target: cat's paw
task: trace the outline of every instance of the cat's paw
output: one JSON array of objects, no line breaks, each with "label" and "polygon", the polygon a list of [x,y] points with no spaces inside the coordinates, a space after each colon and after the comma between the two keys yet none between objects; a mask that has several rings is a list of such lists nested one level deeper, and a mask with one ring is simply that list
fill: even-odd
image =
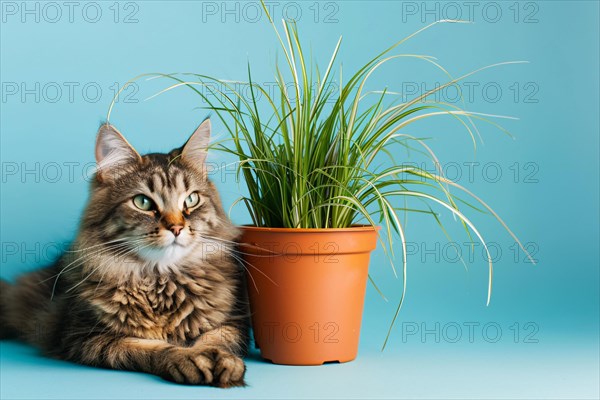
[{"label": "cat's paw", "polygon": [[209,385],[213,383],[213,371],[215,368],[215,363],[211,355],[192,349],[181,348],[177,349],[173,349],[163,354],[164,357],[161,362],[159,373],[164,379],[182,384],[199,385]]},{"label": "cat's paw", "polygon": [[213,375],[214,378],[213,385],[225,388],[239,386],[245,386],[244,377],[246,369],[244,362],[241,358],[230,353],[222,351],[220,351],[216,354]]}]

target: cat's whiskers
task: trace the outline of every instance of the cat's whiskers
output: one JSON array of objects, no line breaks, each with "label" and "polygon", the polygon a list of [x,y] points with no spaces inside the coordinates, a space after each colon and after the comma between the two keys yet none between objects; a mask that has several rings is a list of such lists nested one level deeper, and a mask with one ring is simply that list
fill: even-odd
[{"label": "cat's whiskers", "polygon": [[253,285],[257,292],[258,293],[260,292],[257,285],[255,280],[252,275],[248,269],[244,264],[244,260],[241,259],[237,256],[233,254],[231,254],[232,257],[241,263],[242,267],[248,272],[248,276],[249,276],[253,284]]},{"label": "cat's whiskers", "polygon": [[[98,289],[103,281],[105,276],[110,270],[111,269],[109,265],[107,264],[101,266],[102,268],[100,278],[94,290],[94,294],[96,294],[98,290]],[[126,249],[121,251],[117,257],[126,256],[129,251],[130,250]],[[90,274],[95,272],[93,270]],[[100,266],[99,267],[98,269],[100,269]]]},{"label": "cat's whiskers", "polygon": [[100,256],[102,253],[111,251],[119,248],[125,245],[123,244],[117,244],[119,245],[114,245],[107,249],[102,249],[95,251],[91,253],[84,254],[83,256],[79,257],[70,263],[60,270],[58,274],[52,276],[40,282],[42,283],[55,277],[50,300],[53,300],[57,284],[59,279],[62,274],[70,271],[76,268],[81,265],[88,260],[94,257]]},{"label": "cat's whiskers", "polygon": [[72,261],[67,265],[58,273],[38,282],[41,284],[61,274],[66,268],[75,263],[83,259],[100,253],[108,250],[120,247],[123,244],[121,243],[117,244],[114,244],[105,248],[95,250],[95,251],[87,253],[83,255],[81,255]]},{"label": "cat's whiskers", "polygon": [[[86,276],[78,283],[66,290],[66,294],[70,292],[82,284],[91,276],[98,270],[103,267],[106,266],[108,267],[108,263],[114,260],[111,259],[113,258],[109,258],[102,263],[97,266]],[[130,249],[123,254],[118,257],[123,257],[130,254],[135,251],[138,250],[138,251],[146,247],[150,246],[150,244],[145,245],[139,248],[138,247],[134,247]]]},{"label": "cat's whiskers", "polygon": [[118,242],[127,242],[141,238],[142,237],[138,235],[138,237],[134,237],[120,238],[101,243],[96,244],[91,246],[82,248],[76,246],[76,250],[68,250],[65,252],[70,253],[75,253],[84,251],[102,246]]},{"label": "cat's whiskers", "polygon": [[[107,264],[102,273],[99,281],[95,288],[94,293],[96,293],[98,289],[106,274],[110,269]],[[118,257],[124,257],[128,254],[130,253],[129,249],[120,249],[115,256]]]},{"label": "cat's whiskers", "polygon": [[[95,256],[99,256],[100,254],[112,251],[116,249],[119,249],[125,246],[138,243],[144,240],[142,239],[134,239],[136,240],[120,243],[114,244],[101,249],[98,249],[92,252],[84,254],[76,259],[70,263],[65,267],[61,271],[58,275],[62,274],[66,268],[75,263],[83,259],[87,259],[92,258]],[[86,260],[80,262],[68,270],[70,270],[82,264]]]},{"label": "cat's whiskers", "polygon": [[90,253],[85,254],[67,265],[57,274],[46,279],[42,283],[56,276],[55,281],[53,285],[52,292],[50,300],[52,301],[54,297],[55,292],[58,281],[61,275],[74,269],[81,265],[90,259],[97,257],[109,252],[117,250],[117,251],[132,244],[138,243],[144,239],[138,239],[131,242],[121,243],[109,246],[105,248],[94,251]]},{"label": "cat's whiskers", "polygon": [[[278,286],[278,284],[264,272],[242,257],[237,256],[235,251],[230,251],[229,253],[232,257],[241,262],[243,267],[247,270],[253,282],[254,280],[250,271],[244,264],[248,264],[249,266],[253,268],[275,285]],[[211,236],[199,234],[207,242],[219,243],[219,239]],[[251,253],[237,252],[239,253],[254,256],[271,257],[271,255],[256,255]],[[221,241],[228,242],[232,242],[224,239]]]}]

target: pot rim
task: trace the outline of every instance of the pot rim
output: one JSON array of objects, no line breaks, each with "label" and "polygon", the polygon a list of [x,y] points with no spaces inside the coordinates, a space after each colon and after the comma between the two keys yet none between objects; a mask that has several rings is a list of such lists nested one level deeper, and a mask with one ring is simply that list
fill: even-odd
[{"label": "pot rim", "polygon": [[381,226],[366,225],[358,224],[347,228],[283,228],[263,227],[259,227],[252,225],[245,225],[237,226],[242,230],[258,232],[292,233],[318,233],[341,232],[364,232],[377,231],[381,230]]}]

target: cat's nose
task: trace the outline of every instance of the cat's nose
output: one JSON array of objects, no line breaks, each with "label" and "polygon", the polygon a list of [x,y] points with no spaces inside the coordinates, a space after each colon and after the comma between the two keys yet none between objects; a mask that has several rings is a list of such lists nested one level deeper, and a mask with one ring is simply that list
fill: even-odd
[{"label": "cat's nose", "polygon": [[184,227],[181,225],[172,225],[168,228],[176,237],[180,234]]}]

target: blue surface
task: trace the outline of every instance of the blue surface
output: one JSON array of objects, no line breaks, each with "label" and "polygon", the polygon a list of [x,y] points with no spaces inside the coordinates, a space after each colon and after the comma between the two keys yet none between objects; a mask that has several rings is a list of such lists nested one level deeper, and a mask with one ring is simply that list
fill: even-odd
[{"label": "blue surface", "polygon": [[[283,2],[275,8],[276,19],[301,9],[300,33],[323,68],[340,34],[345,76],[368,57],[437,18],[454,18],[458,9],[475,24],[442,24],[404,44],[397,52],[434,55],[454,76],[500,61],[527,60],[529,64],[505,66],[471,77],[463,87],[468,110],[519,117],[504,123],[516,141],[483,123],[479,125],[485,141],[475,155],[467,134],[454,121],[442,119],[414,126],[405,133],[436,138],[428,144],[438,153],[447,174],[489,202],[534,254],[539,264],[531,266],[492,216],[469,213],[496,252],[494,290],[490,307],[485,306],[487,271],[480,245],[472,258],[459,227],[448,214],[442,217],[456,243],[449,247],[434,221],[417,215],[409,216],[407,228],[410,254],[407,299],[385,353],[379,351],[398,300],[402,281],[395,279],[380,248],[373,254],[371,272],[389,300],[385,302],[369,286],[358,360],[349,364],[302,368],[270,365],[254,358],[248,362],[249,388],[231,390],[179,387],[142,374],[91,369],[41,358],[30,348],[13,342],[1,342],[1,398],[62,398],[337,397],[342,398],[381,397],[598,398],[599,334],[599,37],[599,7],[596,1],[477,2],[473,10],[459,2]],[[2,2],[0,71],[2,84],[0,135],[2,166],[1,196],[1,276],[8,279],[47,263],[74,234],[87,194],[86,174],[93,160],[93,142],[98,123],[103,120],[116,86],[143,72],[197,72],[229,79],[244,79],[248,60],[252,64],[255,81],[271,86],[277,43],[264,17],[256,21],[248,3],[139,1],[118,3],[118,17],[112,2],[97,2],[103,13],[97,23],[92,3],[78,3],[71,20],[65,5],[56,23],[57,11],[32,1],[30,9],[39,8],[39,16],[21,12],[22,2]],[[142,101],[167,85],[161,81],[143,81],[117,105],[111,119],[139,151],[165,151],[181,144],[205,115],[197,98],[183,89]],[[430,89],[445,76],[421,62],[403,60],[374,75],[369,88],[411,93],[415,88]],[[227,206],[243,191],[227,168],[214,176]],[[241,206],[231,212],[236,224],[250,221]],[[455,259],[456,248],[467,259],[468,271]],[[447,91],[439,100],[453,101],[454,92]],[[212,154],[212,162],[225,163],[229,159]],[[462,334],[457,340],[452,332],[459,326]],[[215,134],[226,135],[217,123]]]},{"label": "blue surface", "polygon": [[372,398],[453,398],[466,399],[503,398],[536,399],[559,398],[598,399],[598,385],[594,383],[599,373],[597,358],[588,354],[595,349],[576,346],[565,347],[557,343],[541,345],[513,344],[504,345],[492,344],[473,346],[421,345],[406,346],[400,351],[388,351],[382,354],[376,351],[364,351],[355,362],[307,368],[275,365],[256,360],[254,356],[247,363],[247,388],[223,389],[179,386],[150,375],[82,367],[63,362],[39,358],[31,348],[19,344],[2,342],[2,399],[46,398],[51,399],[161,399],[234,398],[255,399],[278,398],[332,398],[349,399]]}]

